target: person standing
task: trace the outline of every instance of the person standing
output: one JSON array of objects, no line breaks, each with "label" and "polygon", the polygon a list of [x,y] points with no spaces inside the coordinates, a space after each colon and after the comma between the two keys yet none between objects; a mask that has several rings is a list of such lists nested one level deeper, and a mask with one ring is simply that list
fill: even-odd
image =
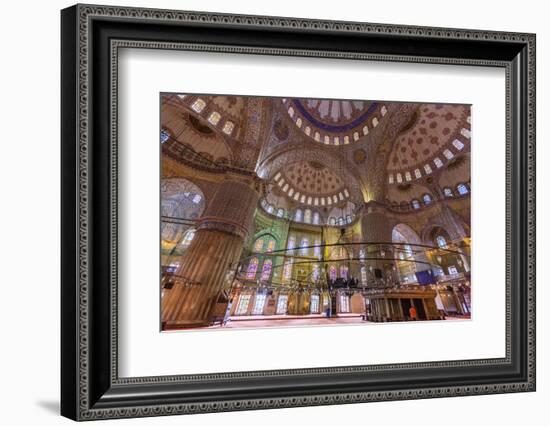
[{"label": "person standing", "polygon": [[409,309],[409,316],[411,320],[416,321],[418,319],[417,315],[417,311],[415,307],[413,306],[412,305]]}]

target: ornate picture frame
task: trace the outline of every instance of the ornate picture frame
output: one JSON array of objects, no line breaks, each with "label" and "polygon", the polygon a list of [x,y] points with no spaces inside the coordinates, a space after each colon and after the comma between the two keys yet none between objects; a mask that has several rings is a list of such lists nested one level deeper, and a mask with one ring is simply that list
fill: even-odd
[{"label": "ornate picture frame", "polygon": [[[61,385],[61,414],[75,420],[85,420],[256,409],[530,391],[535,391],[535,35],[517,33],[253,16],[87,5],[76,5],[61,12],[62,88],[62,111],[61,134],[62,180]],[[355,366],[328,366],[321,368],[122,378],[118,374],[117,260],[119,256],[117,210],[119,197],[117,181],[118,51],[122,48],[183,50],[323,58],[496,67],[506,70],[506,354],[504,358]]]}]

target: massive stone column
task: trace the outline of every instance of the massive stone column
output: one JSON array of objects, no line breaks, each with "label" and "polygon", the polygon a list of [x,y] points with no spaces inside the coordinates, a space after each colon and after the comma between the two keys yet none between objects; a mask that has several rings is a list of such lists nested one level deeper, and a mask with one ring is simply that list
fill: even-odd
[{"label": "massive stone column", "polygon": [[165,293],[162,302],[162,321],[164,329],[170,329],[208,325],[212,311],[221,292],[230,285],[232,274],[241,255],[244,243],[252,226],[253,215],[259,196],[257,181],[251,178],[229,173],[227,177],[219,186],[213,198],[209,203],[204,214],[200,219],[195,236],[182,258],[180,265],[176,272],[173,287]]},{"label": "massive stone column", "polygon": [[382,278],[391,279],[393,283],[396,279],[394,255],[392,247],[392,225],[386,213],[386,206],[376,202],[371,201],[364,206],[361,222],[362,234],[365,241],[383,244],[365,245],[365,253],[367,259],[365,263],[369,271],[371,276],[375,274],[375,270],[378,269],[382,272]]}]

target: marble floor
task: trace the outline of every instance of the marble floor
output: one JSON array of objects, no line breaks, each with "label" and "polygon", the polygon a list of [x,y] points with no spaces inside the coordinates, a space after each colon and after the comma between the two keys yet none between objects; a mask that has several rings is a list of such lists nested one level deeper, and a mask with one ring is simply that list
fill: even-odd
[{"label": "marble floor", "polygon": [[[323,315],[314,315],[302,316],[282,315],[264,316],[230,317],[230,320],[224,325],[216,324],[209,327],[209,329],[240,328],[254,328],[277,327],[299,327],[317,325],[331,325],[354,324],[373,325],[382,323],[376,323],[363,321],[360,315],[354,314],[343,314],[327,318]],[[448,316],[446,320],[469,320],[470,316],[457,316],[459,317]]]}]

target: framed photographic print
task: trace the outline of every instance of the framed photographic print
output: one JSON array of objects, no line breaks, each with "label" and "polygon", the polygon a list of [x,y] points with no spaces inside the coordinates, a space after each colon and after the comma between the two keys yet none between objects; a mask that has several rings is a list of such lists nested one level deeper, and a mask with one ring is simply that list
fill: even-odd
[{"label": "framed photographic print", "polygon": [[85,5],[76,5],[61,12],[62,36],[62,414],[75,420],[85,420],[528,391],[535,391],[535,35],[527,34]]}]

